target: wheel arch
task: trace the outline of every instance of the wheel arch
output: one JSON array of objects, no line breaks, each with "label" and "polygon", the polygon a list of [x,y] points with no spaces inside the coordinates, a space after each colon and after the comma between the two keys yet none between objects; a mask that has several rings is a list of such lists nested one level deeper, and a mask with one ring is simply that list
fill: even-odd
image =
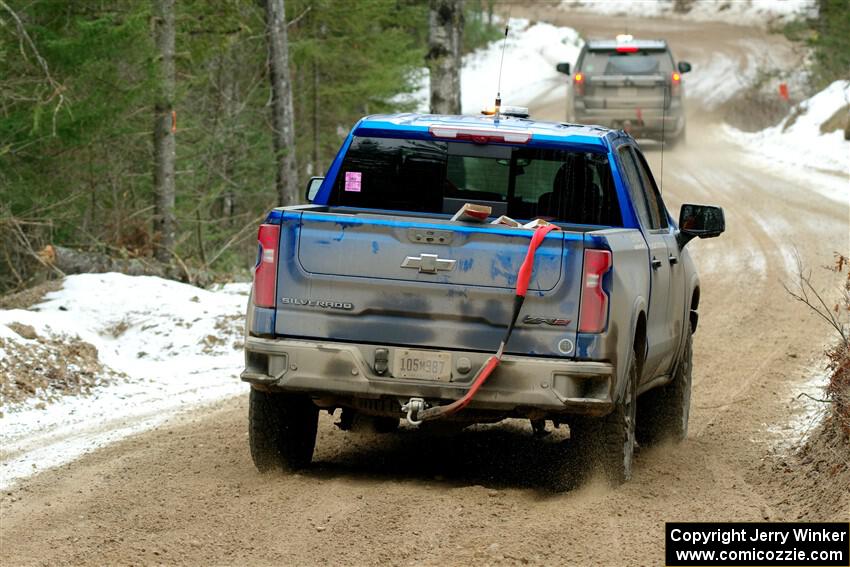
[{"label": "wheel arch", "polygon": [[690,324],[690,331],[693,335],[697,328],[699,318],[698,311],[700,299],[700,289],[699,282],[695,281],[692,285],[690,293],[688,297],[690,298],[689,302],[688,321]]},{"label": "wheel arch", "polygon": [[633,303],[632,314],[629,327],[628,344],[620,343],[622,349],[628,348],[628,352],[620,358],[624,363],[617,371],[619,382],[617,386],[616,399],[622,396],[625,389],[625,379],[629,365],[634,361],[638,368],[638,385],[640,385],[642,374],[647,352],[647,303],[645,298],[638,296]]}]

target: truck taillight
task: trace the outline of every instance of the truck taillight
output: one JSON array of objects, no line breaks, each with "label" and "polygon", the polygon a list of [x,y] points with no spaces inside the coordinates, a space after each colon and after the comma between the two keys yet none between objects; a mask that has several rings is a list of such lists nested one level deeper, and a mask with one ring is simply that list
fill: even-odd
[{"label": "truck taillight", "polygon": [[584,96],[585,86],[585,76],[581,73],[576,73],[574,76],[574,91],[576,95],[580,96]]},{"label": "truck taillight", "polygon": [[280,226],[272,224],[262,224],[259,229],[258,236],[258,255],[254,273],[253,300],[256,307],[274,307],[275,303],[278,249],[279,249]]},{"label": "truck taillight", "polygon": [[611,269],[612,263],[611,252],[607,250],[585,249],[579,324],[578,333],[599,333],[605,330],[607,325],[608,309],[608,296],[603,287],[603,276]]}]

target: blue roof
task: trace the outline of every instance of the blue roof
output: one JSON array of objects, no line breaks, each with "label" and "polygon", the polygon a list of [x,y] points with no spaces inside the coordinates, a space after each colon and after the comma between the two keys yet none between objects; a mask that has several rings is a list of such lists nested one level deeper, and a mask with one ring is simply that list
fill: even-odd
[{"label": "blue roof", "polygon": [[541,121],[524,118],[502,117],[499,121],[495,121],[492,116],[479,115],[473,116],[454,116],[408,113],[375,115],[365,117],[354,128],[353,135],[393,136],[414,134],[418,137],[427,134],[430,138],[430,128],[435,127],[498,130],[531,132],[532,138],[528,145],[548,144],[562,144],[586,146],[607,150],[608,145],[604,139],[618,135],[614,131],[598,126],[583,125]]}]

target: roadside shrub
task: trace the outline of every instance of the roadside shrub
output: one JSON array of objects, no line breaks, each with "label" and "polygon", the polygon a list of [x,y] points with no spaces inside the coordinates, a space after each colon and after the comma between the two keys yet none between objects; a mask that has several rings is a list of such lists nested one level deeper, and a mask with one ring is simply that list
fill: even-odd
[{"label": "roadside shrub", "polygon": [[[829,360],[830,379],[826,391],[827,397],[833,404],[833,414],[840,424],[846,439],[850,439],[850,342],[845,334],[839,344],[827,353]],[[837,313],[843,309],[845,315],[850,312],[850,267],[848,263],[850,259],[840,254],[836,254],[836,262],[834,270],[840,272],[847,271],[847,276],[844,282],[842,302],[835,305],[833,309]]]},{"label": "roadside shrub", "polygon": [[834,265],[826,268],[833,272],[847,275],[842,280],[842,286],[838,301],[831,305],[815,288],[811,282],[810,272],[805,271],[798,257],[798,282],[793,289],[785,286],[786,291],[795,299],[807,305],[812,311],[836,330],[840,338],[837,344],[826,351],[828,362],[827,366],[829,373],[828,383],[825,390],[826,400],[831,406],[831,416],[839,425],[845,440],[850,440],[850,321],[850,258],[836,251]]},{"label": "roadside shrub", "polygon": [[783,34],[791,40],[807,46],[811,49],[811,59],[807,67],[811,92],[816,92],[825,88],[835,80],[850,79],[850,16],[850,0],[816,0],[816,9],[811,16],[789,22],[782,29]]},{"label": "roadside shrub", "polygon": [[842,343],[828,352],[830,376],[829,383],[826,390],[827,397],[833,404],[833,415],[839,423],[846,439],[850,439],[850,348]]}]

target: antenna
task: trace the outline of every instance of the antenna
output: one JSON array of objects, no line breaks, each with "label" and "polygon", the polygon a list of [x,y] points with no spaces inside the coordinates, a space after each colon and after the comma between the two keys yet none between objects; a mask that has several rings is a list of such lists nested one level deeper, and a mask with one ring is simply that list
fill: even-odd
[{"label": "antenna", "polygon": [[501,87],[501,80],[506,44],[509,31],[510,13],[511,9],[509,6],[509,10],[505,28],[505,34],[503,39],[503,43],[498,76],[497,89],[497,93],[495,101],[495,113],[494,118],[496,122],[500,119],[501,95],[500,91]]},{"label": "antenna", "polygon": [[664,158],[665,134],[666,112],[668,101],[668,91],[670,95],[670,102],[672,102],[672,95],[671,88],[668,89],[668,86],[665,80],[663,107],[662,108],[661,153],[660,162],[660,174],[659,193],[663,195],[663,170]]}]

